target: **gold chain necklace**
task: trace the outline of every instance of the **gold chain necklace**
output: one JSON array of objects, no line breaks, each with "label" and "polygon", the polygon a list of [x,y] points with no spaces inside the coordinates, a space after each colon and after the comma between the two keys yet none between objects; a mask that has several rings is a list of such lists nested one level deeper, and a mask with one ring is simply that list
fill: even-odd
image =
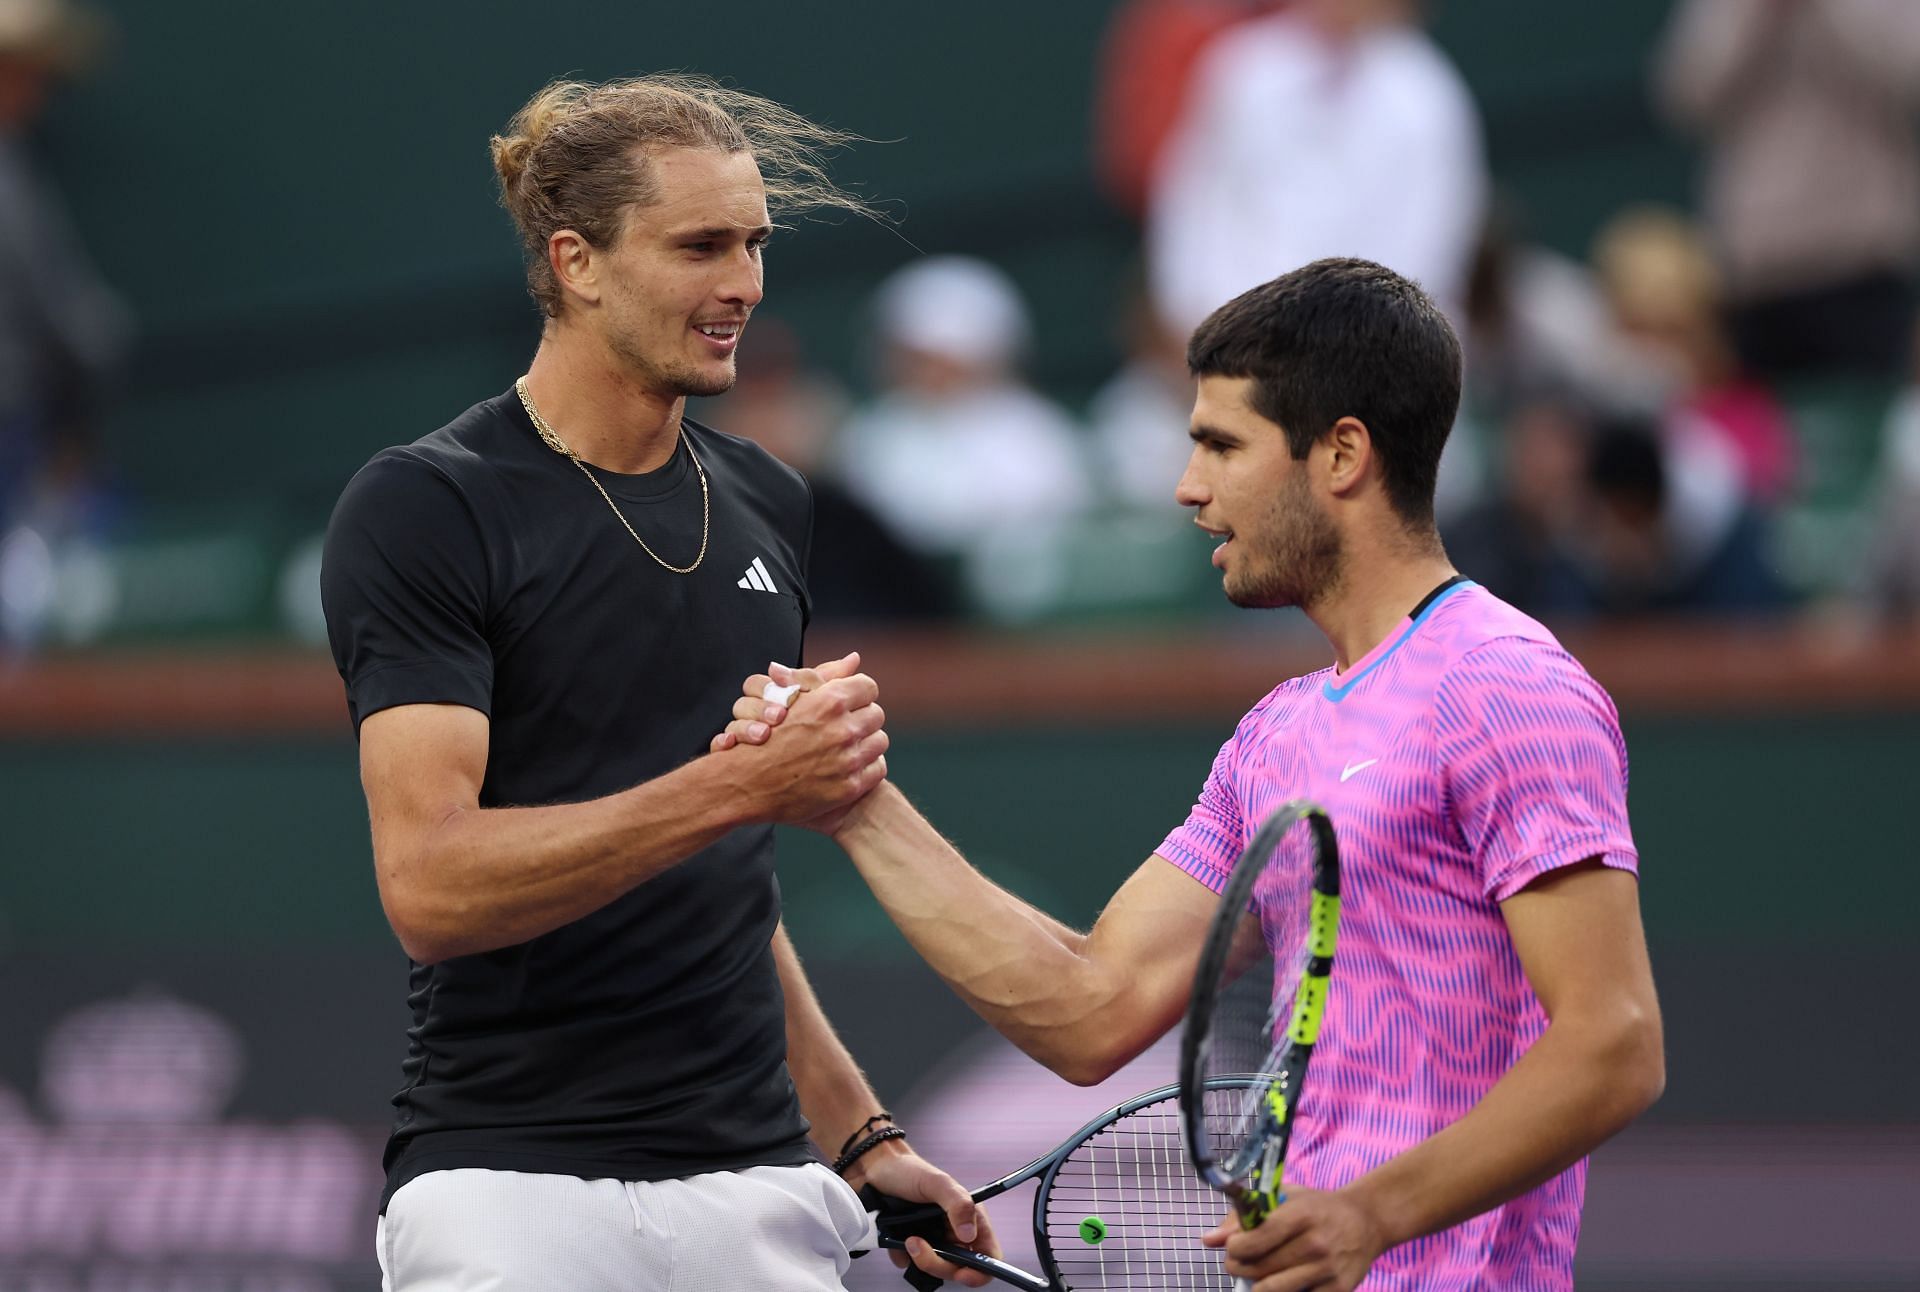
[{"label": "gold chain necklace", "polygon": [[682,431],[681,437],[687,448],[702,489],[703,515],[702,539],[699,552],[692,563],[684,567],[676,566],[663,559],[638,534],[587,465],[557,434],[541,415],[531,398],[526,377],[522,376],[516,382],[516,392],[541,439],[549,447],[565,456],[586,476],[630,535],[654,561],[669,571],[681,575],[691,574],[700,566],[708,549],[710,530],[710,500],[707,476],[690,441]]}]

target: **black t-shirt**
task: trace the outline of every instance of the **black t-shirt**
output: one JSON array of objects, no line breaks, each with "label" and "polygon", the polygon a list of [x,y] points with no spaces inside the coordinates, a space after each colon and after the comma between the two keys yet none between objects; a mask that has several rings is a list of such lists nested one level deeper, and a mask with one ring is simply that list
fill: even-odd
[{"label": "black t-shirt", "polygon": [[[645,476],[594,473],[633,527],[664,560],[686,566],[701,546],[701,491],[688,445],[707,471],[711,500],[710,549],[693,575],[672,574],[643,552],[577,466],[542,442],[511,390],[411,445],[380,452],[347,486],[328,528],[322,584],[331,644],[355,724],[382,708],[421,702],[464,704],[491,716],[483,808],[592,800],[659,776],[700,755],[727,720],[743,679],[776,660],[797,664],[809,608],[803,582],[812,504],[803,479],[756,446],[687,421],[673,460]],[[427,1170],[476,1167],[644,1181],[811,1159],[786,1061],[783,998],[769,942],[780,914],[771,827],[740,828],[593,914],[521,945],[411,968],[409,1052],[387,1155],[388,1193]]]}]

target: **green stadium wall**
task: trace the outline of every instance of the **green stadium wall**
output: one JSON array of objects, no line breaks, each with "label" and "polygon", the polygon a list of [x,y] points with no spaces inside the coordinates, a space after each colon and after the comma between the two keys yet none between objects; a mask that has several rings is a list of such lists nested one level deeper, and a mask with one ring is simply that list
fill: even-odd
[{"label": "green stadium wall", "polygon": [[[1633,759],[1632,814],[1644,857],[1643,905],[1669,1010],[1676,1081],[1658,1115],[1684,1120],[1728,1118],[1919,1119],[1904,1072],[1920,1057],[1911,1033],[1872,1026],[1920,976],[1912,918],[1920,893],[1909,840],[1915,717],[1891,715],[1638,719],[1627,724]],[[380,915],[352,749],[347,742],[315,738],[271,741],[52,741],[0,743],[0,781],[8,819],[0,894],[0,969],[81,958],[136,981],[156,966],[204,961],[236,968],[236,989],[286,963],[323,963],[368,990],[365,1081],[355,1101],[381,1093],[399,1053],[404,963]],[[1184,725],[1146,728],[899,731],[894,776],[987,874],[1051,912],[1081,925],[1186,812],[1227,727]],[[873,992],[895,999],[927,1047],[969,1020],[914,958],[834,848],[803,832],[783,832],[780,871],[790,928],[859,1042]],[[1811,1090],[1734,1079],[1770,1030],[1809,1013],[1825,1020],[1826,1076]],[[876,1032],[867,1062],[892,1086],[911,1080],[929,1052],[900,1053]],[[9,993],[5,1009],[18,1012],[31,993]],[[8,1053],[0,1075],[31,1056]]]}]

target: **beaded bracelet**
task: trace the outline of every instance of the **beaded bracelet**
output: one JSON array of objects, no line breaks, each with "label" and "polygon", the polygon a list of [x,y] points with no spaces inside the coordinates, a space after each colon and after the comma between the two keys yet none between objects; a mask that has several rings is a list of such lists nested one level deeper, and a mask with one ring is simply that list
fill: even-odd
[{"label": "beaded bracelet", "polygon": [[883,1110],[870,1117],[848,1136],[841,1146],[839,1152],[844,1154],[855,1141],[869,1131],[878,1122],[892,1123],[894,1119],[890,1113]]},{"label": "beaded bracelet", "polygon": [[844,1175],[844,1171],[870,1150],[879,1144],[888,1140],[906,1138],[906,1132],[897,1126],[888,1126],[872,1133],[845,1152],[830,1166],[837,1175]]}]

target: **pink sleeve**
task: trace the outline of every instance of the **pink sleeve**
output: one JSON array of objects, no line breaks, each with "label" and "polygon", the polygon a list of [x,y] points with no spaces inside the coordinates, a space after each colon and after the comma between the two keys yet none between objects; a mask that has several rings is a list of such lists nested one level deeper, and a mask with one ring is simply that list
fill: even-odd
[{"label": "pink sleeve", "polygon": [[1444,677],[1436,697],[1436,732],[1451,811],[1478,864],[1485,893],[1503,901],[1549,871],[1595,858],[1612,867],[1638,873],[1638,859],[1626,813],[1627,755],[1614,706],[1601,687],[1558,644],[1505,637],[1472,650]]},{"label": "pink sleeve", "polygon": [[[1199,798],[1184,824],[1170,833],[1155,852],[1217,893],[1223,888],[1247,837],[1239,799],[1237,769],[1241,730],[1237,731],[1220,749]],[[1243,729],[1252,715],[1240,725]]]}]

